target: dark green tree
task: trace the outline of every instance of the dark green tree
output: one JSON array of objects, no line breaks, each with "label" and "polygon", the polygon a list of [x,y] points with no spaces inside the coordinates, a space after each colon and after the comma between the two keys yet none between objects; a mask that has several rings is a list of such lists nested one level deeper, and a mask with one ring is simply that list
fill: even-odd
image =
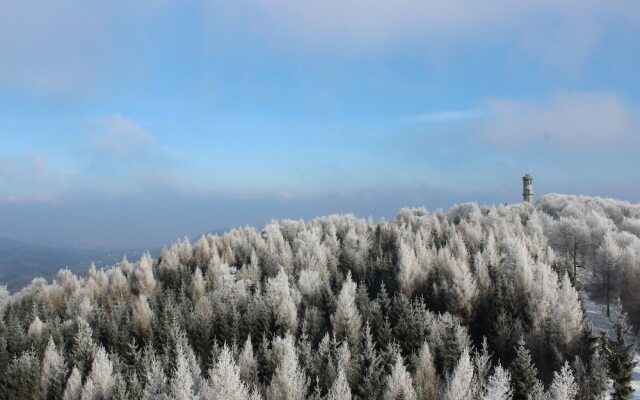
[{"label": "dark green tree", "polygon": [[513,389],[513,400],[525,400],[536,382],[538,372],[532,361],[531,355],[525,344],[524,338],[520,337],[516,350],[516,356],[510,367]]},{"label": "dark green tree", "polygon": [[374,343],[368,322],[365,328],[362,351],[359,355],[359,362],[362,373],[360,381],[357,385],[356,392],[361,399],[373,399],[378,398],[382,385],[383,370],[382,361]]},{"label": "dark green tree", "polygon": [[633,345],[626,343],[628,332],[628,328],[625,321],[626,315],[620,311],[614,327],[616,335],[616,340],[610,339],[608,349],[609,371],[609,377],[613,380],[614,396],[615,400],[626,400],[630,399],[634,391],[631,385],[633,370],[636,364],[634,360],[635,351]]}]

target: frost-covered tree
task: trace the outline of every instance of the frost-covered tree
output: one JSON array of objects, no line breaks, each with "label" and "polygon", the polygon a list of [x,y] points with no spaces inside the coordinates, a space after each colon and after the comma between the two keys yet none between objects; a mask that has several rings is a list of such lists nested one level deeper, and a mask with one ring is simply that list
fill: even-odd
[{"label": "frost-covered tree", "polygon": [[179,342],[176,349],[175,362],[175,366],[169,387],[171,396],[177,400],[192,400],[197,399],[197,395],[195,392],[195,385],[193,377],[189,367],[188,361],[185,355],[185,351]]},{"label": "frost-covered tree", "polygon": [[66,375],[66,367],[63,354],[57,349],[52,337],[50,337],[46,348],[44,354],[40,372],[40,385],[39,390],[41,399],[57,399],[61,397],[63,392]]},{"label": "frost-covered tree", "polygon": [[93,331],[90,325],[83,318],[78,318],[76,322],[76,332],[73,340],[71,358],[73,362],[73,366],[78,368],[81,375],[86,375],[90,369],[96,347],[93,338]]},{"label": "frost-covered tree", "polygon": [[327,400],[351,400],[352,398],[351,392],[348,381],[347,382],[346,374],[343,368],[339,368],[337,377],[334,381],[331,387],[327,396]]},{"label": "frost-covered tree", "polygon": [[362,320],[355,303],[355,299],[357,287],[356,283],[352,281],[350,272],[348,273],[337,300],[336,310],[331,316],[331,323],[333,328],[333,332],[336,338],[341,339],[347,338],[352,343],[356,343],[359,341],[362,324]]},{"label": "frost-covered tree", "polygon": [[31,398],[37,388],[40,366],[34,352],[30,350],[25,350],[20,356],[13,359],[7,371],[6,376],[4,376],[5,386],[4,394],[7,399],[24,399]]},{"label": "frost-covered tree", "polygon": [[416,400],[416,394],[411,376],[406,369],[404,365],[403,360],[400,354],[397,354],[390,374],[386,380],[385,390],[383,396],[383,400]]},{"label": "frost-covered tree", "polygon": [[397,278],[401,289],[407,297],[411,298],[416,288],[426,280],[426,277],[420,266],[414,249],[408,244],[401,240],[398,250],[398,267]]},{"label": "frost-covered tree", "polygon": [[44,324],[37,315],[36,315],[34,319],[30,325],[29,326],[27,332],[28,337],[32,339],[38,339],[42,333],[44,328]]},{"label": "frost-covered tree", "polygon": [[512,392],[509,371],[504,369],[498,364],[495,368],[493,374],[487,379],[486,390],[483,396],[483,400],[512,400]]},{"label": "frost-covered tree", "polygon": [[602,244],[597,248],[598,270],[601,280],[598,285],[600,294],[604,299],[607,309],[606,313],[607,317],[610,317],[610,306],[611,302],[616,295],[617,282],[616,278],[619,267],[619,262],[621,251],[619,247],[610,233],[606,233]]},{"label": "frost-covered tree", "polygon": [[150,307],[147,298],[144,294],[140,294],[136,299],[133,304],[132,314],[132,318],[137,329],[142,335],[146,334],[150,330],[153,316],[153,312]]},{"label": "frost-covered tree", "polygon": [[80,372],[77,367],[74,367],[67,381],[65,389],[63,395],[62,400],[79,400],[81,395],[82,389],[82,378]]},{"label": "frost-covered tree", "polygon": [[10,294],[8,290],[6,285],[0,285],[0,318],[4,313],[4,311],[6,307],[10,300]]},{"label": "frost-covered tree", "polygon": [[489,371],[491,367],[491,356],[492,356],[489,352],[486,337],[484,337],[482,343],[482,347],[480,352],[475,354],[474,361],[474,365],[478,387],[478,391],[483,394],[486,387]]},{"label": "frost-covered tree", "polygon": [[297,328],[297,309],[292,297],[287,274],[281,267],[276,277],[268,279],[266,286],[265,298],[270,307],[276,321],[276,325],[284,331],[290,331],[295,332]]},{"label": "frost-covered tree", "polygon": [[158,359],[154,355],[150,357],[150,364],[147,369],[145,376],[145,383],[142,398],[144,400],[156,400],[169,399],[167,391],[167,378]]},{"label": "frost-covered tree", "polygon": [[554,377],[549,390],[550,396],[552,400],[574,400],[577,393],[577,388],[574,377],[569,365],[566,361],[560,371],[554,373]]},{"label": "frost-covered tree", "polygon": [[195,243],[195,258],[198,265],[203,268],[207,266],[211,257],[211,247],[207,239],[204,235]]},{"label": "frost-covered tree", "polygon": [[301,400],[305,399],[309,384],[304,372],[298,362],[298,357],[293,337],[289,334],[281,339],[276,339],[275,344],[278,348],[279,358],[278,366],[276,368],[270,384],[267,390],[267,400]]},{"label": "frost-covered tree", "polygon": [[363,348],[358,357],[358,363],[361,367],[362,371],[362,378],[358,386],[357,391],[358,395],[362,398],[377,398],[381,388],[381,383],[383,370],[382,361],[377,349],[374,339],[372,335],[369,323],[367,323],[364,330]]},{"label": "frost-covered tree", "polygon": [[95,353],[90,373],[83,387],[81,398],[84,399],[95,400],[108,399],[112,397],[115,384],[113,370],[113,365],[107,353],[104,348],[100,346],[97,349]]},{"label": "frost-covered tree", "polygon": [[545,391],[544,386],[541,381],[536,379],[536,381],[530,390],[526,397],[527,400],[553,400],[549,392]]},{"label": "frost-covered tree", "polygon": [[444,392],[442,396],[443,400],[471,400],[476,398],[477,392],[477,382],[471,358],[468,349],[464,349],[454,370],[448,381]]},{"label": "frost-covered tree", "polygon": [[209,371],[209,399],[214,400],[246,400],[249,396],[249,391],[247,387],[240,378],[240,371],[234,360],[229,348],[225,345],[222,350],[215,365]]},{"label": "frost-covered tree", "polygon": [[436,396],[438,388],[438,376],[431,351],[427,342],[425,341],[419,351],[415,367],[415,383],[417,395],[417,398],[421,400],[433,400]]},{"label": "frost-covered tree", "polygon": [[258,368],[257,361],[255,357],[253,352],[253,348],[250,335],[245,342],[241,353],[238,362],[240,378],[247,384],[251,385],[257,382],[257,374]]}]

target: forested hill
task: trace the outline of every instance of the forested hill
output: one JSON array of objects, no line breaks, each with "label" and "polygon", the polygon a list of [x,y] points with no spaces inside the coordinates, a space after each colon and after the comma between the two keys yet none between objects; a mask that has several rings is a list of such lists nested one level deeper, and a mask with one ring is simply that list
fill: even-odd
[{"label": "forested hill", "polygon": [[[628,351],[622,344],[599,337],[585,318],[576,284],[586,284],[598,298],[620,299],[637,327],[638,311],[637,287],[640,283],[640,206],[613,200],[548,194],[537,203],[492,207],[465,204],[431,214],[423,209],[403,209],[394,220],[375,223],[349,215],[324,217],[309,221],[275,221],[262,229],[242,228],[218,236],[208,235],[193,244],[184,239],[163,250],[157,261],[145,254],[137,263],[125,261],[105,270],[91,269],[84,278],[62,269],[51,283],[39,278],[13,296],[0,290],[0,389],[2,398],[129,399],[435,399],[600,399],[607,386],[607,373],[615,380],[619,394],[624,392],[624,358]],[[588,282],[575,282],[574,266],[578,264],[589,272]],[[623,337],[624,320],[617,325]]]}]

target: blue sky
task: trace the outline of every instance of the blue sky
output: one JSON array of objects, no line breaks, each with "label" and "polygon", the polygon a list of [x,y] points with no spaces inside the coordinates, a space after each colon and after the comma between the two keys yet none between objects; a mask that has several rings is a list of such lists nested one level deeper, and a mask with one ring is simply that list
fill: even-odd
[{"label": "blue sky", "polygon": [[635,0],[605,1],[409,0],[381,1],[350,0],[190,1],[160,0],[95,2],[70,0],[50,1],[0,0],[0,235],[39,244],[94,247],[130,247],[163,245],[179,237],[246,224],[261,225],[273,218],[307,218],[337,212],[352,212],[360,216],[392,217],[401,206],[447,207],[465,201],[493,204],[519,201],[522,173],[533,172],[537,192],[584,193],[640,202],[640,6]]}]

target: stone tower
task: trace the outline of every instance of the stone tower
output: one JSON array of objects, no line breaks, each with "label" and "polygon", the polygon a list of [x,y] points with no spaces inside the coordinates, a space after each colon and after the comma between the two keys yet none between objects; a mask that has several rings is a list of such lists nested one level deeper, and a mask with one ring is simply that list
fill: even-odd
[{"label": "stone tower", "polygon": [[534,195],[533,186],[533,179],[532,175],[528,174],[526,174],[523,178],[523,201],[526,202],[532,203],[533,201],[533,193]]}]

